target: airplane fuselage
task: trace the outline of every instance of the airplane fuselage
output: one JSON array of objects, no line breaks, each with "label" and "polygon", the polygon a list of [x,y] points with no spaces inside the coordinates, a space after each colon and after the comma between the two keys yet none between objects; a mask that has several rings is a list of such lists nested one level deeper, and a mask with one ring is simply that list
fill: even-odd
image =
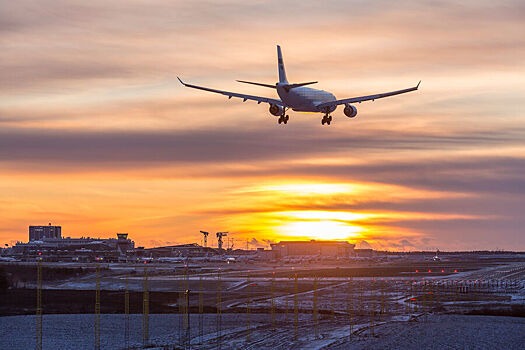
[{"label": "airplane fuselage", "polygon": [[317,81],[311,81],[296,83],[289,83],[286,74],[284,63],[280,46],[277,44],[277,53],[278,83],[272,84],[241,80],[237,80],[238,82],[275,89],[280,99],[221,90],[185,83],[179,78],[180,83],[187,87],[224,95],[230,99],[233,97],[242,99],[244,102],[248,100],[256,101],[258,104],[263,103],[269,103],[269,113],[274,116],[279,117],[278,124],[287,124],[290,116],[285,113],[290,109],[299,112],[304,112],[323,113],[321,125],[330,125],[332,120],[330,113],[336,110],[337,106],[344,106],[344,115],[349,118],[355,118],[357,114],[357,108],[351,104],[356,103],[360,103],[364,101],[373,101],[378,99],[401,94],[417,90],[421,81],[414,87],[377,94],[347,98],[338,100],[332,93],[323,90],[306,87],[317,83]]},{"label": "airplane fuselage", "polygon": [[[326,112],[320,110],[317,106],[322,103],[337,101],[336,98],[332,93],[322,90],[305,87],[298,87],[291,89],[286,89],[284,84],[278,83],[277,86],[277,93],[286,106],[290,107],[293,111],[308,112]],[[335,107],[330,108],[329,112],[335,111]]]}]

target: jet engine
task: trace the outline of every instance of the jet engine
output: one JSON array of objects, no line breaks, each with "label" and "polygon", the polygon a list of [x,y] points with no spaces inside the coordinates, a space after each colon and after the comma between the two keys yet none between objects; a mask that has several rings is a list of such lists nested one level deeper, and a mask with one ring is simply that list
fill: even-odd
[{"label": "jet engine", "polygon": [[356,117],[357,113],[357,109],[353,105],[347,104],[346,104],[344,109],[344,113],[347,117],[352,118]]},{"label": "jet engine", "polygon": [[271,104],[269,110],[270,113],[275,116],[280,116],[283,114],[284,110],[282,106],[274,105],[276,104]]}]

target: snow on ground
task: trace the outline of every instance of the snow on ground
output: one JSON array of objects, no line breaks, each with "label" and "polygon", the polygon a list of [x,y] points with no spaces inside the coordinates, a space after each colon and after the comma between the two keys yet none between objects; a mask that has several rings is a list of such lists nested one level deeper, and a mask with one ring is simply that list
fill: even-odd
[{"label": "snow on ground", "polygon": [[[366,324],[354,325],[351,338],[349,338],[349,327],[338,323],[322,322],[319,326],[319,338],[315,337],[312,326],[305,314],[300,317],[298,328],[298,339],[294,340],[294,327],[293,322],[282,324],[274,330],[270,329],[268,315],[251,314],[249,333],[245,316],[236,314],[223,314],[220,346],[225,349],[314,349],[332,349],[336,350],[349,349],[500,349],[523,349],[525,342],[525,318],[500,317],[492,316],[438,315],[421,316],[415,321],[396,321],[377,324],[372,329]],[[44,315],[43,340],[43,349],[93,349],[95,336],[94,329],[94,315]],[[35,348],[35,316],[0,317],[0,349],[21,350]],[[180,331],[182,321],[178,315],[149,315],[150,343],[159,346],[181,344],[184,336]],[[101,349],[126,349],[124,331],[125,319],[124,315],[100,315],[100,341]],[[213,349],[219,345],[216,335],[217,319],[215,314],[210,314],[203,318],[203,333],[201,339],[198,316],[192,317],[191,324],[192,347],[200,349]],[[138,349],[142,344],[142,315],[130,315],[130,328],[129,344]]]},{"label": "snow on ground", "polygon": [[373,337],[369,328],[364,332],[356,332],[351,341],[346,340],[337,345],[333,345],[325,348],[333,350],[354,349],[401,349],[405,350],[418,349],[503,349],[508,350],[523,349],[525,345],[525,318],[489,316],[455,315],[430,315],[426,317],[420,317],[417,321],[407,322],[391,322],[374,327]]}]

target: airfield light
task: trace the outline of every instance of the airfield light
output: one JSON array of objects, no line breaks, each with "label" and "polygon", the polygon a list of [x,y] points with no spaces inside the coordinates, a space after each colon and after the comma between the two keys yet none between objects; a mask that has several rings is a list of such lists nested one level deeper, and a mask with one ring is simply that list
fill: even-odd
[{"label": "airfield light", "polygon": [[455,268],[454,273],[457,273],[459,271],[456,269]]},{"label": "airfield light", "polygon": [[414,271],[417,273],[419,273],[419,270],[417,269]]},{"label": "airfield light", "polygon": [[445,272],[443,268],[441,271],[443,274]]},{"label": "airfield light", "polygon": [[433,271],[430,269],[428,269],[428,273],[431,273]]}]

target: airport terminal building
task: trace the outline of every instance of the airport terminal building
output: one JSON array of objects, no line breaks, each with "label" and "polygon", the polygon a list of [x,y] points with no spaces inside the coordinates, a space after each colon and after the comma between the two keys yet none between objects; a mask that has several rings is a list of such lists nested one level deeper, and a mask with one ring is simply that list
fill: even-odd
[{"label": "airport terminal building", "polygon": [[29,242],[25,243],[19,242],[11,248],[13,257],[17,258],[24,261],[33,261],[36,259],[46,261],[94,261],[98,259],[108,261],[118,261],[124,258],[135,249],[134,242],[128,238],[128,233],[117,233],[117,238],[98,238],[86,237],[74,238],[61,236],[61,226],[48,226],[29,226]]},{"label": "airport terminal building", "polygon": [[29,241],[40,241],[44,239],[61,239],[61,226],[53,226],[50,222],[48,226],[29,226]]},{"label": "airport terminal building", "polygon": [[329,258],[347,258],[354,255],[354,249],[355,245],[345,241],[321,241],[311,240],[309,241],[282,241],[271,245],[272,250],[277,259],[281,258],[301,256],[317,256]]}]

